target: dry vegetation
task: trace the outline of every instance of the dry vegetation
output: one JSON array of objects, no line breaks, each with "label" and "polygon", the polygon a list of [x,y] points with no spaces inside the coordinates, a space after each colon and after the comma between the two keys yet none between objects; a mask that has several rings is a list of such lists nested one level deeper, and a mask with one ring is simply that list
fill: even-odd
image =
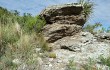
[{"label": "dry vegetation", "polygon": [[[32,70],[34,67],[36,70],[38,69],[37,67],[38,63],[37,62],[37,58],[39,57],[39,53],[36,53],[36,48],[41,48],[41,52],[49,51],[51,49],[48,46],[48,45],[44,39],[41,33],[40,34],[41,29],[45,24],[45,20],[40,19],[40,17],[39,16],[33,17],[29,14],[24,14],[23,16],[19,16],[19,12],[15,11],[16,12],[12,13],[1,7],[0,8],[0,70],[16,70],[21,64],[20,62],[24,63],[28,65],[29,65],[30,69]],[[84,10],[83,12],[85,16],[86,14],[86,17],[90,17],[89,16],[92,12],[93,6],[94,5],[88,2],[86,2],[82,0],[80,0],[79,3],[82,3],[80,4],[84,5]],[[69,65],[70,70],[75,70],[74,65],[75,64],[71,61]],[[56,54],[54,53],[50,53],[49,52],[48,57],[52,58],[56,58]],[[108,64],[109,59],[101,59],[104,64],[108,65],[109,63]],[[87,67],[85,70],[93,70],[89,68],[87,68],[91,66],[89,65],[84,66]],[[16,64],[17,63],[13,61],[16,60],[22,60]],[[90,29],[90,26],[84,29],[86,29],[85,31],[89,30],[87,29]],[[94,29],[94,28],[92,29],[93,31]],[[92,30],[91,32],[93,32]],[[91,27],[92,28],[92,25]]]}]

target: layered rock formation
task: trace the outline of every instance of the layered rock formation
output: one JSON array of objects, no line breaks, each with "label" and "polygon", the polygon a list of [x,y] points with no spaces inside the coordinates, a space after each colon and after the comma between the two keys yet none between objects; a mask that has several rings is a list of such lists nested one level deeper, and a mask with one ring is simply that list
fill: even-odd
[{"label": "layered rock formation", "polygon": [[86,20],[83,14],[80,13],[83,11],[83,7],[81,5],[73,4],[64,4],[66,5],[61,5],[57,6],[57,5],[49,7],[42,11],[42,13],[40,15],[45,18],[45,19],[47,23],[45,27],[44,25],[43,32],[46,39],[49,43],[53,43],[53,42],[57,41],[57,40],[67,36],[72,36],[81,31],[82,30],[82,26],[85,24],[85,20]]}]

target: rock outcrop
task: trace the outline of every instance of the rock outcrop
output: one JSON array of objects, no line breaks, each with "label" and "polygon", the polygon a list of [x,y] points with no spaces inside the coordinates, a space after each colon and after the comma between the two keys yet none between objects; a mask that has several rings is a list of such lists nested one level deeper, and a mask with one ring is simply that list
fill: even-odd
[{"label": "rock outcrop", "polygon": [[[41,66],[41,70],[69,70],[65,68],[67,67],[65,66],[69,63],[69,59],[72,58],[74,58],[74,61],[79,64],[85,64],[89,58],[96,60],[97,63],[99,56],[102,55],[106,58],[107,57],[108,57],[110,49],[110,35],[109,33],[103,34],[104,33],[94,35],[88,32],[82,32],[82,28],[84,25],[86,21],[86,19],[82,13],[81,12],[83,11],[83,7],[81,5],[73,4],[67,4],[58,6],[57,5],[46,8],[40,15],[45,18],[45,19],[47,23],[44,27],[43,29],[43,33],[45,38],[49,44],[50,45],[53,47],[53,52],[55,52],[57,56],[55,59],[51,58],[44,58],[43,64]],[[107,67],[103,66],[102,67],[106,67],[101,70],[106,70],[105,68]],[[101,64],[96,63],[99,65],[99,68],[101,67],[100,65]],[[97,65],[95,66],[98,67]],[[79,70],[81,69],[76,69]]]},{"label": "rock outcrop", "polygon": [[67,36],[72,36],[81,31],[82,29],[82,27],[85,23],[86,18],[85,18],[83,14],[81,14],[83,10],[83,7],[81,5],[75,4],[64,4],[66,5],[61,5],[57,6],[57,5],[49,7],[42,11],[43,12],[39,15],[43,17],[44,17],[47,23],[44,27],[43,29],[43,33],[46,39],[49,43],[53,43],[53,42],[57,41],[57,40]]}]

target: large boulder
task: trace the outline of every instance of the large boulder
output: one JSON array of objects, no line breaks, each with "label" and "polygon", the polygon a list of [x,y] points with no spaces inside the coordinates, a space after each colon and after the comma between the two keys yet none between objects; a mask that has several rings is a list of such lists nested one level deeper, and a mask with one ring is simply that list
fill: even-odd
[{"label": "large boulder", "polygon": [[72,4],[56,5],[52,6],[47,8],[41,12],[40,16],[44,17],[44,18],[46,21],[47,22],[43,29],[43,33],[46,39],[49,43],[53,43],[53,42],[57,41],[57,40],[67,36],[72,36],[81,31],[82,29],[82,27],[85,23],[86,19],[82,13],[80,13],[84,10],[83,9],[82,5],[78,4],[73,4],[72,2]]}]

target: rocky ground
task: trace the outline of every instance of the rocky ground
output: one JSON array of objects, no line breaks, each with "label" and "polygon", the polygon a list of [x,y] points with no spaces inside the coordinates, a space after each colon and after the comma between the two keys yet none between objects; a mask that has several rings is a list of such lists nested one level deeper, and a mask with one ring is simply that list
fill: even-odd
[{"label": "rocky ground", "polygon": [[106,58],[106,56],[107,58],[110,52],[110,40],[106,40],[106,43],[103,39],[103,41],[98,41],[96,36],[95,38],[91,33],[87,32],[81,32],[79,36],[79,34],[75,36],[67,37],[64,38],[59,40],[53,44],[57,46],[55,47],[62,47],[58,49],[58,48],[52,51],[52,52],[56,53],[57,57],[55,58],[46,58],[42,60],[45,60],[41,68],[44,68],[40,70],[68,70],[67,67],[67,66],[69,62],[69,60],[73,59],[75,63],[79,64],[77,65],[82,65],[87,63],[89,59],[90,58],[97,62],[97,66],[97,67],[102,68],[104,69],[102,70],[106,70],[106,67],[102,66],[99,64],[98,63],[100,63],[99,58],[101,55]]},{"label": "rocky ground", "polygon": [[[81,13],[83,11],[83,7],[80,5],[76,5],[72,4],[70,5],[65,5],[50,7],[45,9],[41,14],[41,16],[44,16],[45,20],[46,18],[47,23],[44,27],[43,29],[43,33],[45,38],[49,44],[50,44],[53,49],[52,53],[53,52],[56,53],[56,58],[47,58],[43,59],[43,63],[41,69],[42,70],[68,70],[67,67],[68,63],[71,58],[75,60],[73,61],[78,64],[78,66],[82,65],[88,62],[89,58],[90,58],[98,62],[98,61],[101,62],[97,59],[102,55],[104,57],[108,57],[110,50],[110,34],[106,34],[104,33],[100,34],[96,34],[94,35],[88,32],[82,32],[82,28],[84,25],[86,21],[86,17]],[[100,68],[101,66],[100,64],[96,63],[97,64],[96,66]],[[105,66],[102,66],[103,70],[107,70],[103,67]],[[49,12],[51,11],[52,13]]]}]

